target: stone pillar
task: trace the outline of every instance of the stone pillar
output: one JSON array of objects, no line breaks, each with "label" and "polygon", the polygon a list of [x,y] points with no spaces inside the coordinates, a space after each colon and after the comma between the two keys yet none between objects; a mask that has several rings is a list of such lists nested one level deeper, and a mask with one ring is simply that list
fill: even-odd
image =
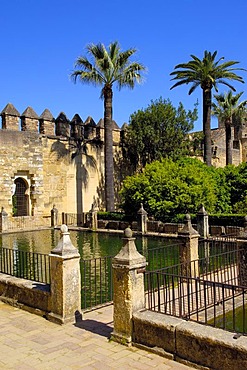
[{"label": "stone pillar", "polygon": [[209,230],[208,215],[203,205],[202,205],[200,209],[197,214],[197,230],[201,237],[205,239],[207,239],[209,236]]},{"label": "stone pillar", "polygon": [[239,273],[238,280],[238,284],[242,286],[247,286],[247,227],[246,220],[247,222],[247,217],[245,216],[244,230],[240,232],[240,236],[239,234],[237,241],[238,255],[238,275]]},{"label": "stone pillar", "polygon": [[6,211],[5,212],[4,207],[1,208],[0,219],[0,232],[3,232],[8,230],[8,215]]},{"label": "stone pillar", "polygon": [[80,313],[81,309],[81,293],[80,260],[80,255],[77,249],[72,245],[69,234],[68,229],[66,225],[61,225],[61,238],[56,247],[51,251],[50,258],[50,268],[51,280],[50,284],[51,294],[51,311],[48,315],[48,320],[61,324],[69,322],[74,322]]},{"label": "stone pillar", "polygon": [[132,341],[132,314],[136,311],[145,308],[144,274],[146,263],[146,259],[137,251],[131,229],[127,228],[124,232],[123,245],[120,251],[113,259],[112,268],[113,266],[113,286],[114,298],[113,296],[114,312],[113,316],[114,324],[114,329],[112,335],[112,339],[126,345],[130,345]]},{"label": "stone pillar", "polygon": [[91,209],[89,212],[89,228],[91,228],[93,230],[97,230],[98,226],[97,212],[98,210],[93,203]]},{"label": "stone pillar", "polygon": [[198,260],[199,256],[198,251],[198,240],[200,236],[198,232],[193,228],[191,222],[191,218],[189,214],[186,214],[184,224],[183,230],[178,231],[178,236],[180,240],[181,238],[182,244],[180,247],[180,262],[182,265],[182,270],[181,272],[183,276],[198,277],[199,275],[199,267]]},{"label": "stone pillar", "polygon": [[245,216],[244,219],[244,230],[247,234],[247,216]]},{"label": "stone pillar", "polygon": [[54,227],[58,225],[58,210],[55,206],[55,204],[54,204],[52,209],[51,212],[51,227]]},{"label": "stone pillar", "polygon": [[143,234],[147,232],[147,212],[144,210],[143,205],[141,202],[141,207],[137,213],[138,215],[137,223],[138,227],[138,231],[141,231],[142,235]]}]

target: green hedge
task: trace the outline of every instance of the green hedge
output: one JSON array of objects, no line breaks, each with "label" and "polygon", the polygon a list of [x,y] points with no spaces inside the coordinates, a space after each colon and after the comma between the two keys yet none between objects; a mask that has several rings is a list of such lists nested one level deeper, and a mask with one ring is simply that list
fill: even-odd
[{"label": "green hedge", "polygon": [[134,221],[136,220],[132,218],[134,217],[129,216],[122,212],[98,212],[97,215],[97,219],[99,220],[103,220],[120,221]]},{"label": "green hedge", "polygon": [[222,226],[235,226],[244,227],[245,217],[247,215],[243,214],[225,214],[215,215],[211,214],[213,215],[209,215],[209,225]]}]

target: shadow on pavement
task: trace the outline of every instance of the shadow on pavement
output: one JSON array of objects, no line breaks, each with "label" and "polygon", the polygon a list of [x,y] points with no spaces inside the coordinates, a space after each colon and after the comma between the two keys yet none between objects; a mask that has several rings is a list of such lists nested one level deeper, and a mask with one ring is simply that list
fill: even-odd
[{"label": "shadow on pavement", "polygon": [[82,329],[89,331],[95,334],[96,334],[109,338],[111,333],[112,333],[113,329],[109,324],[100,322],[95,320],[85,319],[87,320],[79,320],[73,325],[75,326]]}]

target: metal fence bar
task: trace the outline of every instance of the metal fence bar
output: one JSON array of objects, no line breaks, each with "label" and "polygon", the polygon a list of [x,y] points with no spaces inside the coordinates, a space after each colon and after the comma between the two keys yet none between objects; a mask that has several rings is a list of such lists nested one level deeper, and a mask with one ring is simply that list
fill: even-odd
[{"label": "metal fence bar", "polygon": [[18,250],[16,250],[5,248],[0,248],[0,272],[17,277],[48,284],[50,283],[50,262],[49,255]]},{"label": "metal fence bar", "polygon": [[202,279],[169,274],[163,271],[151,271],[145,273],[145,279],[149,288],[147,295],[147,308],[150,310],[198,322],[230,331],[237,332],[247,335],[246,328],[246,311],[247,287],[244,287],[232,284],[215,281],[203,280]]},{"label": "metal fence bar", "polygon": [[108,256],[106,257],[102,257],[84,260],[82,258],[80,261],[81,268],[81,272],[82,298],[82,309],[86,310],[112,301],[113,300],[112,277],[112,256]]}]

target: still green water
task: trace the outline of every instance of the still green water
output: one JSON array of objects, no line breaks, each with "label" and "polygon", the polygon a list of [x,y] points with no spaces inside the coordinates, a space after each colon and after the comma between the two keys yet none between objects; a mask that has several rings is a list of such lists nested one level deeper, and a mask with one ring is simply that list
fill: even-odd
[{"label": "still green water", "polygon": [[[115,234],[95,233],[83,231],[70,231],[70,237],[73,245],[78,248],[81,256],[84,259],[94,258],[106,256],[115,256],[121,248],[123,243],[122,239],[123,235]],[[33,252],[48,254],[57,244],[60,238],[60,230],[53,230],[49,229],[45,230],[5,234],[0,235],[0,247],[11,248]],[[135,242],[139,252],[145,255],[147,254],[147,250],[154,249],[165,246],[176,244],[177,241],[163,238],[138,237]]]},{"label": "still green water", "polygon": [[[225,314],[225,321],[222,315],[216,318],[215,325],[218,328],[224,328],[224,326],[226,330],[232,331],[240,333],[243,333],[247,334],[247,310],[246,308],[244,313],[243,308],[244,307],[240,307],[235,310],[235,312],[231,311]],[[209,322],[212,326],[213,324],[213,319]]]}]

